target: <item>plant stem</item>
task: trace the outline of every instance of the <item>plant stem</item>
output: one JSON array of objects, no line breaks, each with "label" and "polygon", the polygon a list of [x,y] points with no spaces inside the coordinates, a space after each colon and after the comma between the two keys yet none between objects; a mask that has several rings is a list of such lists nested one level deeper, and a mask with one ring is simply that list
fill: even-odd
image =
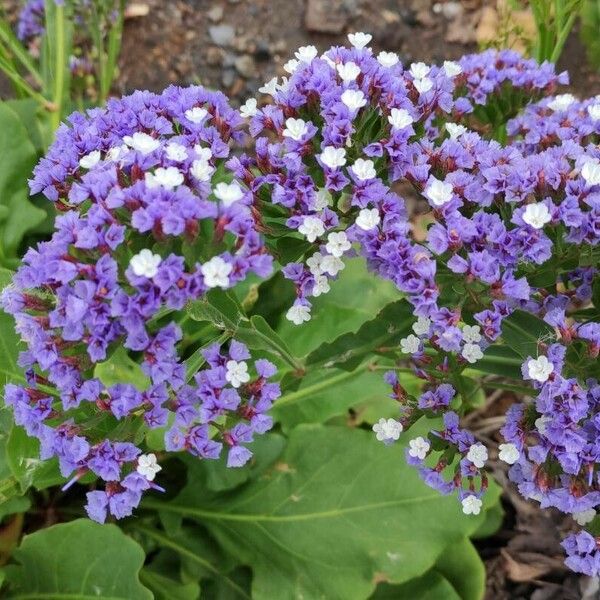
[{"label": "plant stem", "polygon": [[55,59],[55,72],[54,103],[56,110],[52,116],[52,124],[55,131],[60,124],[63,110],[64,99],[65,71],[67,67],[67,58],[65,55],[66,48],[65,37],[65,9],[64,5],[57,5],[55,17],[55,42],[56,46]]}]

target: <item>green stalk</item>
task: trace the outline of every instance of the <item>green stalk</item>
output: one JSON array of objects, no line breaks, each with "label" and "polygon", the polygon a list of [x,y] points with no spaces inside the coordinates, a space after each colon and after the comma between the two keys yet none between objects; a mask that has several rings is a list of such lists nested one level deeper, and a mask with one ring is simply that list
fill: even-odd
[{"label": "green stalk", "polygon": [[55,59],[55,80],[54,93],[53,97],[56,110],[52,115],[52,124],[55,131],[60,125],[64,104],[65,70],[67,67],[68,59],[65,55],[66,50],[65,27],[65,9],[64,5],[57,5],[55,16],[55,42],[56,46]]},{"label": "green stalk", "polygon": [[107,54],[107,59],[104,78],[101,80],[100,95],[100,102],[104,103],[108,97],[115,75],[117,60],[120,53],[124,20],[124,16],[126,0],[118,0],[118,15],[117,20],[111,28],[108,39]]},{"label": "green stalk", "polygon": [[31,57],[27,51],[15,36],[7,22],[2,18],[0,21],[0,41],[6,46],[8,50],[30,74],[38,85],[43,86],[43,80],[39,71],[35,65]]}]

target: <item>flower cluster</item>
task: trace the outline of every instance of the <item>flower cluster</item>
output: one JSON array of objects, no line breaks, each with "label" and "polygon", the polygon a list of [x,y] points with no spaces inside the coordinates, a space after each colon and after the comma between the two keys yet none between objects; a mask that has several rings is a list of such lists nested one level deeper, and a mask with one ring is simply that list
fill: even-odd
[{"label": "flower cluster", "polygon": [[[405,68],[394,52],[372,53],[369,34],[350,34],[351,48],[334,47],[321,54],[312,46],[301,47],[285,66],[290,78],[269,81],[260,91],[272,98],[265,107],[250,98],[237,114],[222,95],[198,88],[168,88],[163,94],[137,93],[70,120],[34,173],[30,189],[44,194],[62,213],[52,240],[30,250],[2,301],[28,346],[20,361],[27,373],[27,385],[6,388],[17,421],[41,439],[43,456],[58,456],[64,476],[90,470],[109,483],[104,491],[89,492],[88,512],[97,519],[128,514],[145,489],[154,486],[157,461],[123,439],[86,440],[80,424],[93,413],[125,423],[142,418],[148,428],[167,427],[166,450],[185,450],[200,458],[217,458],[226,445],[228,466],[244,465],[251,453],[244,445],[273,425],[266,412],[279,394],[274,365],[262,359],[250,366],[248,348],[236,342],[204,350],[207,368],[189,376],[179,354],[183,334],[176,317],[186,304],[214,288],[228,289],[251,273],[267,277],[276,258],[297,292],[286,318],[299,325],[311,318],[311,299],[329,291],[330,283],[344,268],[344,258],[360,253],[371,271],[394,283],[413,307],[416,320],[397,353],[425,383],[418,398],[407,393],[395,371],[385,375],[400,412],[398,419],[382,419],[373,426],[377,439],[390,445],[422,417],[438,419],[430,432],[410,440],[405,455],[427,484],[444,493],[456,493],[465,514],[479,514],[487,484],[488,449],[458,423],[470,400],[465,369],[476,369],[490,347],[505,339],[506,323],[523,316],[546,332],[516,355],[535,401],[510,407],[498,453],[524,496],[572,514],[584,525],[600,505],[600,384],[592,377],[600,350],[596,293],[600,239],[600,151],[597,147],[600,106],[597,99],[580,102],[567,94],[552,96],[568,77],[509,51],[490,51],[438,66],[414,63]],[[105,386],[95,367],[112,357],[121,346],[147,380],[142,390],[128,382]],[[572,568],[597,574],[596,552],[584,533],[565,540]],[[432,221],[424,237],[416,236],[401,191],[409,188]],[[241,142],[244,118],[253,139],[252,153],[230,155],[230,145]],[[285,262],[278,250],[287,244],[297,254]]]},{"label": "flower cluster", "polygon": [[[525,60],[513,52],[487,52],[438,67],[415,62],[405,69],[394,53],[372,54],[367,34],[351,34],[351,48],[333,48],[320,55],[314,47],[302,47],[286,65],[290,79],[269,82],[261,91],[272,96],[273,102],[261,108],[252,100],[241,109],[255,138],[255,156],[232,159],[230,166],[258,198],[264,230],[288,228],[290,237],[305,243],[298,260],[284,266],[283,273],[296,285],[297,299],[286,315],[297,325],[310,318],[310,298],[328,292],[330,282],[344,267],[343,258],[359,251],[372,271],[395,283],[414,307],[417,318],[412,334],[401,341],[399,349],[428,387],[419,399],[409,397],[393,374],[387,377],[402,408],[399,420],[383,419],[373,427],[379,440],[390,444],[422,416],[444,416],[444,429],[412,440],[407,454],[426,482],[445,493],[456,490],[465,513],[478,513],[487,483],[483,468],[488,456],[487,449],[459,427],[455,410],[466,400],[456,390],[463,370],[475,365],[502,335],[504,320],[522,310],[546,321],[550,332],[524,364],[523,377],[538,383],[553,363],[555,371],[546,393],[542,388],[527,428],[519,423],[516,436],[509,432],[513,407],[499,456],[512,466],[510,476],[524,487],[535,479],[550,455],[562,474],[544,478],[547,493],[579,498],[573,487],[586,469],[594,475],[586,487],[595,491],[588,501],[544,501],[574,513],[597,505],[596,461],[587,445],[594,437],[596,383],[581,377],[558,379],[565,353],[575,343],[589,360],[598,355],[597,324],[574,322],[572,313],[590,302],[594,277],[594,250],[600,239],[599,204],[600,165],[598,149],[588,144],[596,132],[595,100],[579,103],[567,94],[544,98],[508,123],[509,145],[496,142],[493,137],[524,104],[555,91],[568,77],[555,74],[553,66]],[[414,239],[404,201],[394,190],[397,181],[407,182],[429,207],[433,222],[423,244]],[[553,418],[557,435],[532,446],[531,425]],[[550,283],[538,275],[556,261],[562,268],[549,271]],[[565,470],[563,452],[570,453],[572,476]],[[442,458],[431,464],[433,445]],[[449,481],[443,477],[452,464],[455,472]],[[568,407],[560,418],[556,405]],[[502,112],[507,96],[514,101]]]},{"label": "flower cluster", "polygon": [[28,0],[19,13],[17,24],[17,38],[23,42],[28,43],[42,36],[44,32],[44,23],[45,13],[44,0]]},{"label": "flower cluster", "polygon": [[[2,291],[2,307],[15,317],[17,330],[28,347],[19,360],[27,375],[27,385],[8,387],[5,401],[14,406],[17,422],[40,439],[42,458],[58,456],[62,474],[80,476],[89,470],[108,482],[106,492],[93,492],[88,509],[95,519],[106,513],[106,506],[116,518],[128,514],[147,485],[134,473],[122,478],[125,467],[139,459],[140,451],[130,443],[117,440],[86,440],[84,423],[96,413],[105,420],[129,423],[142,418],[148,428],[166,427],[170,412],[177,415],[176,423],[192,427],[183,438],[183,446],[215,459],[219,445],[205,437],[211,453],[198,451],[201,432],[207,432],[211,418],[239,408],[250,425],[222,431],[229,446],[237,446],[270,427],[269,419],[260,419],[262,410],[278,393],[263,381],[274,373],[271,364],[257,363],[259,378],[243,400],[230,390],[223,390],[223,405],[207,406],[209,393],[219,396],[221,377],[216,349],[210,350],[211,369],[191,387],[177,347],[183,335],[176,318],[188,301],[198,299],[211,289],[232,287],[252,272],[264,277],[270,273],[272,258],[266,254],[252,215],[250,195],[228,175],[224,164],[241,120],[222,94],[208,92],[199,87],[170,88],[160,95],[139,92],[84,115],[75,115],[57,133],[56,141],[36,169],[30,184],[33,192],[43,192],[61,212],[52,239],[28,250],[11,286]],[[97,368],[119,349],[123,349],[130,361],[138,362],[143,385],[124,382],[105,386]],[[246,358],[247,350],[232,343],[230,360]],[[241,465],[249,454],[237,449],[228,462]],[[176,435],[172,430],[167,443],[174,447]],[[206,376],[214,387],[207,389]]]}]

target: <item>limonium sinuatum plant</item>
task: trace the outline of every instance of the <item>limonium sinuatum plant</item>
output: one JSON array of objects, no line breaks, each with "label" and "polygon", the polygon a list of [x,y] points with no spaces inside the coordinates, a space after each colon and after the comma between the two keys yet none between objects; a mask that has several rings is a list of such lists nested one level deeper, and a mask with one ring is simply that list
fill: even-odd
[{"label": "limonium sinuatum plant", "polygon": [[[412,331],[393,348],[372,348],[385,356],[390,368],[384,377],[399,408],[395,418],[381,418],[373,427],[376,441],[391,444],[407,437],[406,458],[428,486],[456,496],[464,514],[479,514],[488,482],[485,467],[491,450],[460,424],[469,406],[469,383],[476,372],[508,364],[524,399],[508,408],[498,457],[510,465],[509,476],[525,498],[573,515],[583,529],[564,540],[569,567],[596,576],[600,568],[593,518],[600,503],[599,459],[600,343],[598,263],[600,232],[600,99],[579,100],[558,90],[569,79],[548,63],[539,65],[511,51],[489,51],[439,65],[403,64],[394,52],[372,52],[368,33],[349,34],[350,47],[334,47],[320,54],[314,46],[301,47],[285,65],[289,77],[268,81],[260,91],[270,99],[263,105],[251,98],[236,113],[220,93],[172,87],[159,95],[141,92],[108,103],[108,108],[72,116],[32,176],[31,191],[42,192],[61,212],[52,239],[29,251],[1,301],[28,347],[20,359],[28,384],[8,384],[5,394],[19,424],[41,441],[42,458],[57,456],[66,479],[93,473],[105,482],[105,489],[88,492],[87,511],[96,520],[129,515],[146,489],[159,489],[160,465],[129,430],[136,421],[144,428],[164,428],[166,452],[187,451],[201,459],[215,459],[226,449],[228,467],[242,466],[251,456],[246,444],[273,425],[267,411],[280,394],[274,363],[251,355],[245,344],[230,338],[202,349],[202,367],[191,372],[183,358],[185,307],[191,302],[279,269],[296,292],[285,317],[299,328],[314,316],[315,298],[328,293],[350,257],[362,256],[371,272],[393,283],[412,308]],[[96,370],[121,347],[146,378],[145,385],[103,382]],[[425,235],[416,231],[403,196],[409,192],[429,219]],[[423,384],[421,394],[410,395],[396,366],[408,365]],[[110,420],[112,436],[88,436],[86,424],[95,418]],[[429,418],[429,431],[412,437],[410,427]]]}]

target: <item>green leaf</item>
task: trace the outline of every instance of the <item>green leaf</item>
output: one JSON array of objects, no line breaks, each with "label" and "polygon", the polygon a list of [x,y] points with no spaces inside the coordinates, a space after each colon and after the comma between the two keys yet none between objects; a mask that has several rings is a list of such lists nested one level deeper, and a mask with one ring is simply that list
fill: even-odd
[{"label": "green leaf", "polygon": [[120,346],[113,353],[108,360],[101,363],[97,363],[94,370],[94,377],[98,378],[107,387],[121,383],[131,384],[140,391],[145,391],[150,385],[150,380],[143,372],[140,365],[131,358],[124,347]]},{"label": "green leaf", "polygon": [[466,538],[447,547],[436,563],[436,570],[448,580],[463,600],[481,600],[485,592],[485,569],[483,563],[471,541]]},{"label": "green leaf", "polygon": [[420,577],[413,579],[402,585],[392,585],[385,583],[379,585],[374,594],[369,598],[372,600],[462,600],[460,595],[456,591],[448,580],[435,570],[431,570]]},{"label": "green leaf", "polygon": [[17,255],[18,246],[26,233],[36,227],[45,219],[46,213],[41,209],[34,206],[29,199],[29,191],[27,181],[37,161],[36,149],[30,139],[28,133],[19,116],[12,108],[5,103],[0,103],[0,130],[2,134],[0,138],[0,204],[8,209],[7,217],[0,222],[0,263],[9,264]]},{"label": "green leaf", "polygon": [[489,347],[485,350],[483,358],[473,365],[468,368],[474,370],[485,373],[522,380],[521,367],[523,360],[519,354],[509,346],[496,344]]},{"label": "green leaf", "polygon": [[[176,514],[202,523],[226,551],[242,564],[248,564],[254,571],[252,597],[256,599],[341,598],[349,600],[364,598],[374,591],[376,575],[394,583],[402,583],[429,571],[447,546],[473,533],[485,519],[485,510],[477,518],[463,515],[456,497],[445,497],[425,486],[414,469],[406,466],[402,444],[387,447],[375,441],[371,432],[338,427],[300,426],[292,431],[287,449],[274,467],[257,480],[251,481],[234,494],[210,492],[202,475],[190,470],[187,486],[175,500],[168,503],[146,499],[145,507]],[[485,501],[487,506],[497,499],[498,491],[493,487]]]},{"label": "green leaf", "polygon": [[10,585],[8,598],[68,598],[72,600],[89,600],[101,598],[105,600],[152,600],[152,593],[139,582],[139,573],[145,558],[144,553],[140,546],[114,525],[100,525],[84,518],[69,523],[56,525],[25,536],[13,556],[18,565],[4,568]]},{"label": "green leaf", "polygon": [[506,343],[520,356],[525,359],[528,356],[537,357],[538,353],[538,344],[541,342],[547,343],[555,340],[556,336],[553,328],[542,320],[533,315],[517,309],[515,312],[504,320],[502,326],[502,337]]},{"label": "green leaf", "polygon": [[447,547],[436,563],[435,568],[418,578],[413,579],[402,585],[390,585],[386,583],[379,585],[375,593],[371,596],[371,600],[464,600],[482,600],[485,589],[485,571],[483,563],[473,545],[468,539],[464,539]]},{"label": "green leaf", "polygon": [[[285,432],[302,423],[323,423],[334,417],[348,414],[349,409],[355,409],[355,418],[364,419],[364,412],[369,408],[376,416],[375,421],[383,416],[398,416],[398,403],[389,397],[390,387],[383,381],[383,372],[369,370],[367,364],[352,372],[336,369],[322,369],[310,373],[303,378],[299,389],[284,395],[274,404],[271,414],[281,425]],[[401,374],[402,384],[409,393],[414,395],[418,394],[422,381],[411,374]]]},{"label": "green leaf", "polygon": [[406,300],[399,300],[384,307],[375,318],[365,323],[355,332],[347,333],[337,338],[331,343],[325,343],[307,357],[306,365],[322,364],[327,367],[334,366],[351,371],[355,369],[365,357],[377,352],[380,348],[390,346],[397,346],[400,339],[404,337],[409,333],[414,322],[413,309]]},{"label": "green leaf", "polygon": [[150,568],[144,568],[140,573],[140,579],[145,586],[150,589],[154,596],[154,600],[196,600],[199,598],[200,588],[198,584],[194,582],[184,583],[172,579]]},{"label": "green leaf", "polygon": [[399,299],[400,293],[391,282],[385,281],[368,271],[363,259],[356,258],[346,261],[346,266],[337,280],[331,283],[331,291],[327,294],[311,300],[313,304],[312,319],[298,327],[284,318],[277,331],[287,342],[292,352],[297,356],[304,356],[314,351],[324,343],[331,343],[344,333],[356,331],[389,303]]},{"label": "green leaf", "polygon": [[39,441],[35,438],[28,436],[24,429],[15,425],[11,430],[6,446],[7,462],[14,478],[18,483],[22,494],[32,486],[42,489],[65,482],[58,469],[58,463],[56,459],[43,461],[39,459]]},{"label": "green leaf", "polygon": [[187,311],[191,319],[198,321],[205,321],[210,323],[219,329],[226,330],[235,331],[243,320],[247,320],[242,311],[241,306],[233,294],[220,290],[210,290],[203,299],[193,301],[188,304]]}]

